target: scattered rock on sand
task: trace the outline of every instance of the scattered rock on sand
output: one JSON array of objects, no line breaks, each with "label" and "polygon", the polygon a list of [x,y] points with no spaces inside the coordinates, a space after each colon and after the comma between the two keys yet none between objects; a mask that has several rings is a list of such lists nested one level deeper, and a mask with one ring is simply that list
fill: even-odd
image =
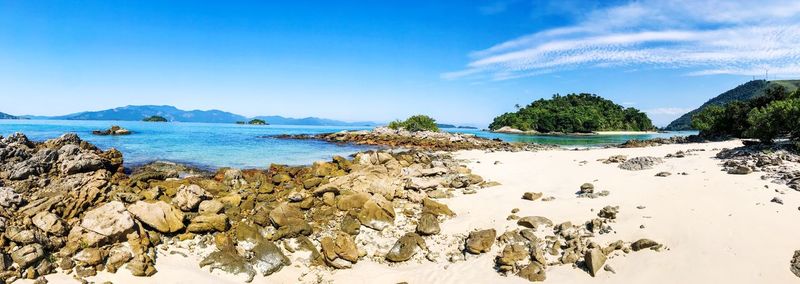
[{"label": "scattered rock on sand", "polygon": [[553,222],[547,218],[539,216],[527,216],[519,219],[517,222],[518,225],[536,230],[542,225],[548,226],[551,227],[553,226]]},{"label": "scattered rock on sand", "polygon": [[584,256],[584,262],[591,276],[595,277],[597,273],[604,264],[607,258],[605,254],[598,248],[594,248],[587,251]]},{"label": "scattered rock on sand", "polygon": [[643,249],[652,248],[659,246],[660,244],[652,240],[648,239],[644,238],[646,239],[641,239],[631,244],[631,249],[633,249],[633,251],[638,251]]},{"label": "scattered rock on sand", "polygon": [[784,204],[782,200],[783,199],[777,198],[779,197],[774,197],[771,201],[771,202],[783,205]]},{"label": "scattered rock on sand", "polygon": [[590,183],[585,183],[580,186],[580,193],[583,194],[589,194],[594,192],[594,185]]},{"label": "scattered rock on sand", "polygon": [[744,175],[752,173],[753,171],[750,167],[741,165],[740,165],[728,170],[728,174],[740,175]]},{"label": "scattered rock on sand", "polygon": [[669,172],[660,172],[655,175],[658,177],[667,177],[671,175],[671,173]]},{"label": "scattered rock on sand", "polygon": [[434,235],[440,233],[440,228],[438,219],[435,214],[427,213],[422,213],[421,217],[420,217],[417,225],[416,232],[422,235]]},{"label": "scattered rock on sand", "polygon": [[488,229],[486,230],[474,231],[470,233],[466,241],[466,251],[473,254],[478,254],[488,252],[491,248],[495,240],[496,236],[496,231],[493,229]]},{"label": "scattered rock on sand", "polygon": [[597,215],[602,218],[611,219],[616,219],[616,215],[618,214],[619,208],[618,206],[605,206]]},{"label": "scattered rock on sand", "polygon": [[790,271],[796,275],[798,277],[800,277],[800,250],[796,250],[790,262]]},{"label": "scattered rock on sand", "polygon": [[425,242],[420,236],[415,233],[407,233],[397,241],[390,251],[386,254],[386,259],[393,262],[400,262],[407,261],[417,253],[418,248],[425,250],[427,249]]},{"label": "scattered rock on sand", "polygon": [[522,199],[533,201],[534,201],[542,197],[543,195],[543,193],[531,192],[525,192],[522,197]]},{"label": "scattered rock on sand", "polygon": [[644,156],[642,157],[637,157],[629,159],[619,165],[619,168],[632,171],[651,169],[654,166],[663,162],[664,161],[660,158],[649,156]]}]

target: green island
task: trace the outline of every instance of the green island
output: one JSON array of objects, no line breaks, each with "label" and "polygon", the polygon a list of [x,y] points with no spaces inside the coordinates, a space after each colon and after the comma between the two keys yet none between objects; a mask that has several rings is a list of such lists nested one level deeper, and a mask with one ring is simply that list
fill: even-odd
[{"label": "green island", "polygon": [[426,115],[415,115],[410,117],[403,121],[397,120],[390,122],[388,126],[391,129],[404,129],[413,132],[425,131],[429,131],[438,132],[440,127],[436,124],[436,120]]},{"label": "green island", "polygon": [[765,143],[771,143],[774,139],[786,138],[796,141],[800,140],[800,89],[795,89],[792,93],[783,85],[774,85],[764,91],[764,94],[745,100],[731,101],[724,105],[711,105],[707,106],[692,116],[692,127],[700,131],[700,135],[709,138],[755,138]]},{"label": "green island", "polygon": [[495,131],[509,130],[517,132],[554,133],[590,133],[598,131],[652,131],[656,129],[646,114],[632,107],[626,108],[600,96],[586,93],[574,94],[563,95],[556,94],[550,99],[539,99],[524,107],[517,106],[518,111],[506,113],[494,118],[493,122],[489,125],[489,129]]},{"label": "green island", "polygon": [[240,124],[259,125],[269,125],[267,122],[261,119],[253,119],[247,122],[241,121],[237,121],[236,124]]},{"label": "green island", "polygon": [[161,116],[154,115],[143,119],[142,121],[149,122],[167,122],[169,121],[165,118]]}]

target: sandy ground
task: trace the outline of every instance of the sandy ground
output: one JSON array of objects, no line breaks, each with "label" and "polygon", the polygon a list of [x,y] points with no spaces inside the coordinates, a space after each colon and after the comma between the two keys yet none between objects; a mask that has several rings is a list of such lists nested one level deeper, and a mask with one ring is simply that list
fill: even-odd
[{"label": "sandy ground", "polygon": [[[758,173],[742,176],[729,175],[720,170],[719,161],[713,158],[719,148],[740,146],[739,141],[715,143],[680,145],[630,149],[597,149],[580,151],[510,152],[485,153],[481,151],[458,152],[456,157],[467,160],[474,172],[489,180],[499,181],[502,185],[481,190],[471,195],[460,195],[442,201],[459,215],[442,223],[442,234],[462,235],[474,229],[496,228],[499,233],[519,227],[514,222],[505,220],[513,208],[520,208],[519,216],[545,216],[557,223],[567,221],[582,223],[595,217],[599,209],[607,205],[620,206],[618,218],[613,227],[616,232],[594,238],[602,244],[617,240],[631,242],[641,238],[649,238],[664,244],[669,249],[658,252],[648,250],[617,255],[606,262],[616,270],[616,274],[601,270],[596,278],[571,266],[552,266],[547,268],[547,283],[794,283],[800,280],[789,271],[789,261],[794,251],[800,248],[800,228],[795,226],[799,215],[800,195],[787,187],[761,180]],[[433,263],[426,261],[413,261],[391,266],[361,259],[352,269],[304,275],[303,268],[292,266],[266,278],[258,277],[253,283],[331,282],[340,283],[395,283],[403,281],[410,283],[530,283],[515,276],[504,277],[493,270],[493,260],[502,248],[495,246],[491,252],[478,256],[468,256],[466,261]],[[118,283],[241,283],[243,278],[200,270],[197,258],[170,254],[159,255],[157,268],[160,272],[150,278],[134,278],[123,268],[116,274],[104,274],[88,279],[99,283],[108,280]],[[616,164],[604,164],[596,160],[615,155],[663,157],[667,154],[686,149],[707,149],[692,156],[670,159],[650,170],[628,171],[619,169]],[[594,199],[576,198],[575,193],[583,182],[592,182],[598,190],[609,190],[611,195]],[[525,191],[542,192],[557,199],[547,202],[521,200]],[[75,283],[70,276],[52,275],[47,277],[53,283]],[[673,173],[670,177],[654,177],[661,170]],[[784,205],[769,202],[776,195],[783,199]]]}]

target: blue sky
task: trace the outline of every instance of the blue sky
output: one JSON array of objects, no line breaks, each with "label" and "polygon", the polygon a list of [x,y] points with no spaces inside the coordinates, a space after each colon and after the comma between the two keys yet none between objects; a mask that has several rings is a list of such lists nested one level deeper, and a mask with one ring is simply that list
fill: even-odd
[{"label": "blue sky", "polygon": [[59,1],[0,1],[0,111],[13,114],[54,115],[134,104],[168,104],[187,109],[219,109],[246,115],[316,116],[353,121],[386,121],[419,113],[430,114],[442,122],[486,126],[494,116],[555,93],[589,92],[647,111],[659,126],[710,98],[769,70],[772,78],[800,78],[800,1],[540,1],[251,1]]}]

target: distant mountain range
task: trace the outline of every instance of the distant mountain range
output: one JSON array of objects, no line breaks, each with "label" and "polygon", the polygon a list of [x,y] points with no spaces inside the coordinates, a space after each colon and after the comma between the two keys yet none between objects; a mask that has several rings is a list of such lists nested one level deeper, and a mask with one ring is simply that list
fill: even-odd
[{"label": "distant mountain range", "polygon": [[0,113],[0,119],[19,119],[19,117],[18,117],[1,112]]},{"label": "distant mountain range", "polygon": [[[259,116],[251,118],[228,112],[217,110],[182,110],[173,106],[142,105],[138,106],[128,106],[98,111],[92,111],[82,112],[59,116],[18,116],[22,118],[33,119],[72,120],[109,120],[132,121],[140,121],[144,119],[155,115],[163,117],[169,121],[180,122],[228,123],[234,123],[238,121],[248,121],[254,118],[265,120],[267,123],[275,125],[313,125],[336,126],[374,126],[379,124],[374,122],[348,122],[314,117],[300,118],[288,118],[280,116]],[[14,116],[0,113],[0,118],[17,118]]]},{"label": "distant mountain range", "polygon": [[800,85],[800,80],[778,80],[774,81],[758,80],[753,80],[725,92],[709,100],[698,108],[683,115],[669,124],[665,129],[670,131],[691,130],[691,120],[693,116],[705,108],[712,105],[723,105],[735,101],[749,100],[764,94],[765,90],[777,85],[784,86],[789,92],[796,90]]}]

